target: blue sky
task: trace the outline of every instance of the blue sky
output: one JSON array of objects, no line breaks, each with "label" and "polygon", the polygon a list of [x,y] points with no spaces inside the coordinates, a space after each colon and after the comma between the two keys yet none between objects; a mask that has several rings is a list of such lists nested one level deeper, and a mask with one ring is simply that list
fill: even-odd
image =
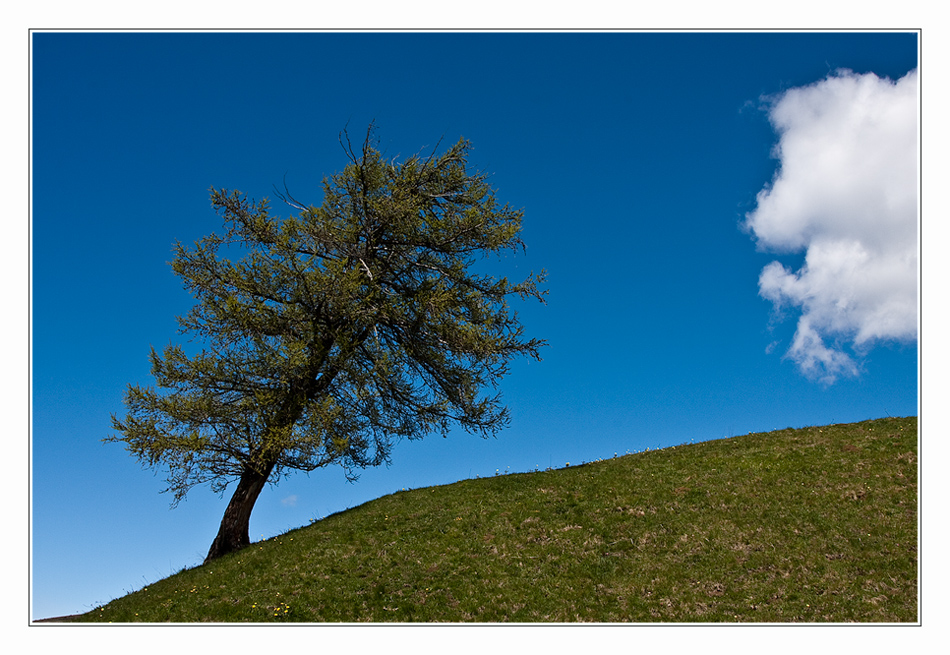
[{"label": "blue sky", "polygon": [[[640,450],[772,429],[918,414],[917,284],[883,284],[916,269],[916,215],[907,220],[905,187],[885,190],[889,202],[855,212],[853,199],[881,189],[878,175],[907,154],[906,89],[918,64],[917,33],[33,33],[32,37],[32,400],[31,550],[33,618],[81,612],[204,559],[228,499],[198,487],[173,511],[161,476],[144,469],[117,444],[103,444],[128,383],[150,384],[148,350],[180,339],[175,321],[192,303],[168,265],[175,240],[189,243],[221,227],[208,199],[208,187],[238,189],[260,199],[285,182],[301,201],[319,204],[321,179],[346,165],[336,136],[346,126],[357,136],[374,120],[386,154],[403,157],[464,137],[473,142],[472,164],[490,173],[500,200],[524,209],[525,255],[485,264],[516,278],[546,268],[548,304],[516,304],[528,334],[549,340],[541,362],[518,362],[500,388],[511,411],[512,425],[493,440],[461,433],[396,446],[391,466],[367,471],[352,485],[337,468],[294,476],[264,490],[250,522],[254,541],[397,490],[577,463]],[[882,119],[861,124],[862,109],[890,107]]]}]

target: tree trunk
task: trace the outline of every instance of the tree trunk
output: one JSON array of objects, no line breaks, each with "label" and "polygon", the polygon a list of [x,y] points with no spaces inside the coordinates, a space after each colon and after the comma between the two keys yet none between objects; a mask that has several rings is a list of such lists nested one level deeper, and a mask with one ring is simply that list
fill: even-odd
[{"label": "tree trunk", "polygon": [[260,493],[265,485],[274,465],[272,464],[263,471],[245,470],[226,509],[217,534],[204,561],[204,564],[224,555],[241,549],[249,545],[249,521],[252,510]]}]

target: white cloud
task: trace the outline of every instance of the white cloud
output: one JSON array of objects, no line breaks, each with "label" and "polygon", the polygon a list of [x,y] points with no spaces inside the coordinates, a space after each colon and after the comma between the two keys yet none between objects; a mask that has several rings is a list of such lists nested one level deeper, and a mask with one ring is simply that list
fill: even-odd
[{"label": "white cloud", "polygon": [[761,249],[786,253],[806,252],[803,266],[795,272],[775,261],[764,268],[759,279],[760,296],[772,301],[778,310],[789,306],[802,312],[788,355],[808,377],[831,383],[842,375],[857,376],[859,367],[845,349],[848,344],[858,357],[880,340],[912,341],[917,337],[917,70],[896,81],[842,70],[813,85],[791,89],[767,101],[768,114],[780,139],[773,153],[780,163],[773,181],[758,193],[756,209],[746,215],[746,224]]},{"label": "white cloud", "polygon": [[281,500],[281,504],[285,506],[292,507],[297,505],[298,495],[291,495]]}]

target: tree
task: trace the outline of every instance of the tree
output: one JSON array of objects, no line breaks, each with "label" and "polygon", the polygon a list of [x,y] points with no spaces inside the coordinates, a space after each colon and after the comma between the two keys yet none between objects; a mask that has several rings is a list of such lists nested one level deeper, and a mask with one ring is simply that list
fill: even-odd
[{"label": "tree", "polygon": [[105,441],[120,442],[147,467],[168,470],[168,488],[177,504],[193,486],[207,483],[220,494],[236,479],[237,483],[205,562],[249,545],[249,517],[262,488],[294,470],[311,471],[336,462],[352,481],[358,469],[388,462],[394,442],[448,431],[454,424],[484,437],[496,434],[509,420],[499,394],[485,395],[507,372],[514,356],[538,357],[544,340],[528,339],[506,300],[512,295],[543,300],[543,272],[518,283],[474,272],[473,265],[485,255],[525,247],[519,237],[523,212],[498,204],[484,174],[468,170],[469,143],[463,139],[439,155],[386,161],[378,149],[372,124],[358,152],[344,131],[340,141],[349,160],[343,171],[323,180],[324,200],[319,207],[300,204],[289,193],[277,195],[300,214],[286,218],[271,216],[267,199],[255,203],[239,192],[211,189],[211,201],[227,228],[222,236],[211,234],[188,248],[176,243],[172,268],[197,301],[188,314],[178,318],[181,333],[196,336],[206,347],[192,355],[176,344],[149,355],[157,388],[129,385],[125,398],[126,418],[111,417],[115,433]]}]

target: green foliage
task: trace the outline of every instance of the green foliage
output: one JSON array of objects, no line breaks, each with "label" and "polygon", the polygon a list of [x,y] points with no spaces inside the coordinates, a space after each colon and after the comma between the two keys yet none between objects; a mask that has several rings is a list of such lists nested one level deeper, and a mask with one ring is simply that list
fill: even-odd
[{"label": "green foliage", "polygon": [[918,620],[917,511],[917,418],[900,418],[754,434],[639,453],[557,470],[505,475],[392,494],[159,581],[80,616],[80,621],[149,622],[498,622],[914,622]]},{"label": "green foliage", "polygon": [[412,156],[404,162],[386,161],[374,145],[372,126],[360,151],[341,139],[350,162],[343,171],[323,181],[323,204],[309,207],[279,193],[299,215],[283,218],[272,216],[267,200],[255,202],[236,191],[212,189],[211,201],[226,225],[223,234],[211,234],[189,247],[177,243],[172,267],[197,302],[179,321],[182,333],[198,338],[206,347],[192,355],[176,344],[150,355],[157,389],[130,385],[126,397],[127,417],[112,417],[116,440],[148,466],[167,469],[169,488],[177,502],[196,484],[208,483],[220,492],[233,480],[252,471],[273,481],[290,470],[308,471],[337,462],[353,477],[357,469],[387,461],[394,440],[447,432],[455,424],[486,437],[505,426],[509,416],[498,395],[485,395],[507,372],[510,359],[521,355],[537,358],[544,341],[527,338],[507,300],[512,295],[542,299],[543,273],[518,283],[472,272],[472,264],[485,255],[524,248],[519,238],[522,212],[498,204],[484,174],[468,170],[469,143],[461,140],[440,155]]}]

